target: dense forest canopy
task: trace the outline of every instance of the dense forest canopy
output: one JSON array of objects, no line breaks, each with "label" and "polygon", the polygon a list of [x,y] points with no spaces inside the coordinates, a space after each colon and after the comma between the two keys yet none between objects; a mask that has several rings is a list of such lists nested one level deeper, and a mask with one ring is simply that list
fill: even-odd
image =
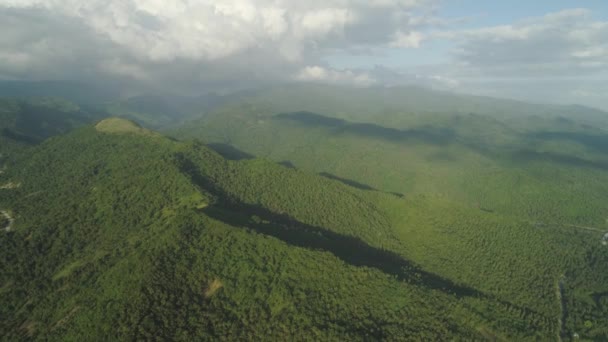
[{"label": "dense forest canopy", "polygon": [[[576,336],[597,342],[608,338],[608,250],[602,242],[608,223],[605,135],[606,114],[586,108],[533,105],[510,101],[452,95],[414,88],[368,91],[335,87],[298,86],[266,89],[225,97],[175,119],[159,112],[176,107],[156,105],[168,100],[149,97],[92,104],[52,97],[6,98],[0,101],[1,128],[0,143],[0,228],[11,226],[10,231],[0,231],[0,333],[4,340],[124,340],[128,339],[207,340],[403,340],[551,340]],[[139,108],[141,116],[116,112],[118,102]],[[440,105],[431,106],[433,95]]]},{"label": "dense forest canopy", "polygon": [[117,0],[0,0],[0,341],[607,341],[608,327],[608,1],[280,0],[197,0],[165,1]]}]

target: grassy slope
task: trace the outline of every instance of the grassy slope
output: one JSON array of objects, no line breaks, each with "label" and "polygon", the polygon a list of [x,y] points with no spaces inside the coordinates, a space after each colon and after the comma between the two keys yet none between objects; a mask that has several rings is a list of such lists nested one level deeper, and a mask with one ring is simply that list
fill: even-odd
[{"label": "grassy slope", "polygon": [[103,133],[116,134],[128,134],[141,135],[151,137],[160,137],[161,135],[157,133],[141,127],[136,123],[132,121],[124,119],[118,118],[109,118],[101,121],[96,124],[95,127],[96,130]]}]

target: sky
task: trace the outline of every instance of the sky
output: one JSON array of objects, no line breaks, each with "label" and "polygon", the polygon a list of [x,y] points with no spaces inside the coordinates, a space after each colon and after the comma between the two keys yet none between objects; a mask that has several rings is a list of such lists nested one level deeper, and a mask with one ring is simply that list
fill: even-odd
[{"label": "sky", "polygon": [[608,110],[608,0],[530,0],[492,1],[470,0],[85,0],[0,0],[0,78],[14,80],[71,80],[91,82],[110,82],[140,89],[189,94],[240,89],[262,85],[310,82],[362,87],[383,87],[413,84],[457,92],[551,103],[576,103]]}]

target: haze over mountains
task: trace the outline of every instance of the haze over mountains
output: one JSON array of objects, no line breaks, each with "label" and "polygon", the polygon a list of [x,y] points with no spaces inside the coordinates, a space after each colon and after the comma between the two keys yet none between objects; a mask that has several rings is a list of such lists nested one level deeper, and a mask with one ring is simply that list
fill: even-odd
[{"label": "haze over mountains", "polygon": [[467,0],[158,0],[0,0],[0,341],[608,341],[608,1],[543,0],[506,2]]},{"label": "haze over mountains", "polygon": [[454,94],[415,87],[361,89],[326,85],[299,85],[263,88],[235,94],[189,97],[148,95],[126,98],[89,86],[58,83],[14,84],[0,86],[0,211],[0,225],[11,231],[0,231],[0,336],[7,340],[115,340],[160,338],[170,340],[290,340],[431,340],[460,339],[487,340],[568,340],[573,336],[600,341],[608,337],[608,250],[601,239],[608,230],[607,113],[587,107],[546,105]]}]

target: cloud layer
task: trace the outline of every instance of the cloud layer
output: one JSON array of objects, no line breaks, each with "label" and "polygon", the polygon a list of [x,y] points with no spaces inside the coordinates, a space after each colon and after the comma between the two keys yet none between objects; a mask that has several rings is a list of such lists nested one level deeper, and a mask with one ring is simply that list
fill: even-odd
[{"label": "cloud layer", "polygon": [[271,80],[300,79],[327,80],[333,82],[361,82],[365,75],[355,75],[353,71],[344,72],[327,70],[323,73],[314,72],[328,67],[320,65],[322,57],[330,51],[371,48],[390,44],[397,37],[401,43],[408,36],[415,37],[413,22],[419,19],[418,11],[428,9],[430,0],[354,0],[297,1],[279,0],[183,0],[179,1],[143,0],[0,0],[0,20],[9,28],[0,35],[0,73],[6,76],[23,77],[36,74],[40,77],[54,77],[55,73],[67,76],[100,74],[100,78],[110,75],[151,82],[172,78],[187,78],[189,82],[221,82],[236,78]]},{"label": "cloud layer", "polygon": [[514,98],[537,102],[568,103],[580,103],[608,110],[608,21],[594,20],[594,14],[586,9],[568,9],[539,17],[529,18],[507,25],[464,30],[436,31],[431,34],[432,39],[453,41],[455,47],[452,51],[452,62],[447,65],[433,66],[422,72],[433,72],[447,78],[458,80],[460,91],[493,96]]},{"label": "cloud layer", "polygon": [[591,11],[583,9],[572,9],[549,14],[539,18],[531,18],[509,25],[490,27],[473,30],[437,33],[437,37],[451,39],[458,42],[458,48],[455,52],[455,59],[470,69],[476,69],[481,75],[499,77],[559,77],[606,72],[608,65],[608,22],[594,21]]},{"label": "cloud layer", "polygon": [[[463,19],[440,17],[440,0],[174,0],[0,0],[0,78],[17,79],[64,79],[94,81],[117,81],[164,90],[200,92],[211,89],[231,89],[286,81],[317,82],[363,86],[414,83],[445,89],[522,98],[521,90],[527,79],[531,90],[525,93],[539,101],[564,100],[586,103],[608,108],[608,96],[601,89],[608,89],[608,21],[597,20],[591,11],[584,9],[569,9],[539,17],[523,19],[506,25],[460,29]],[[388,68],[372,64],[373,57],[397,50],[415,53],[432,50],[433,44],[442,44],[445,48],[442,64],[427,65],[423,52],[418,65]],[[370,56],[370,64],[357,70],[342,68],[327,62],[329,56]],[[535,93],[533,87],[540,80],[553,89]]]}]

